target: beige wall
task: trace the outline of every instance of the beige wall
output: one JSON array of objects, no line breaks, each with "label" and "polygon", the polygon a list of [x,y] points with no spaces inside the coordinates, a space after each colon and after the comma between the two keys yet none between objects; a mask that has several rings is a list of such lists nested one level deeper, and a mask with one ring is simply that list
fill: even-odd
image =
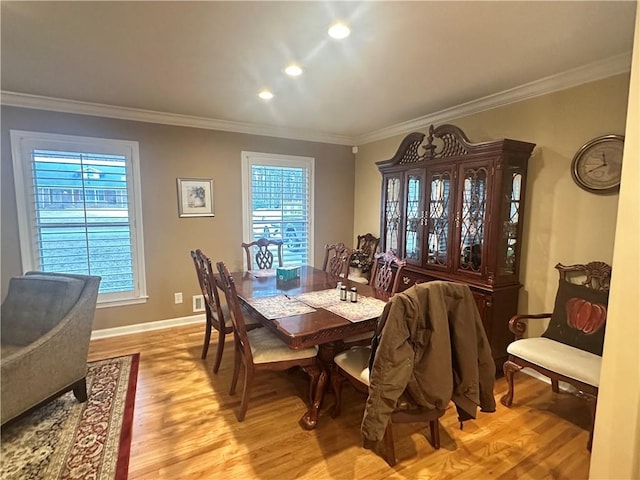
[{"label": "beige wall", "polygon": [[[597,260],[612,263],[618,195],[600,196],[583,191],[571,180],[570,167],[574,153],[588,140],[604,134],[624,134],[629,84],[629,75],[625,74],[447,122],[461,127],[473,142],[507,138],[535,143],[536,147],[529,162],[521,266],[521,281],[524,286],[521,290],[519,308],[521,312],[535,312],[552,311],[557,283],[557,273],[553,267],[558,261],[567,264]],[[356,155],[355,232],[380,231],[381,177],[374,162],[391,158],[397,149],[404,135],[379,141],[360,146]]]},{"label": "beige wall", "polygon": [[610,293],[607,324],[590,471],[590,479],[640,479],[640,294],[640,195],[638,187],[640,182],[640,9],[636,10],[636,28],[630,87],[622,177],[613,261],[613,275]]},{"label": "beige wall", "polygon": [[[191,249],[200,248],[215,260],[225,260],[233,270],[242,268],[242,261],[241,150],[315,157],[315,265],[321,265],[324,244],[353,238],[353,210],[354,157],[350,147],[242,134],[58,113],[2,106],[1,129],[2,158],[1,227],[2,296],[5,296],[9,277],[22,273],[17,225],[15,195],[9,135],[11,129],[100,137],[138,141],[140,153],[147,289],[149,298],[145,304],[125,307],[100,308],[97,312],[93,330],[193,315],[190,298],[199,292],[195,274],[189,253]],[[177,177],[205,177],[214,179],[215,218],[178,218],[176,183]],[[173,292],[183,292],[185,303],[176,306],[173,301]]]}]

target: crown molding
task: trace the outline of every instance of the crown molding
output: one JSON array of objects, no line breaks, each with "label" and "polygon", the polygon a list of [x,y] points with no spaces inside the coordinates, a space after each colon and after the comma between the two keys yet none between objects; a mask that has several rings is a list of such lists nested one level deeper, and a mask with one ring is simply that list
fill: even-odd
[{"label": "crown molding", "polygon": [[332,144],[356,146],[417,130],[423,130],[431,124],[436,124],[562,90],[631,71],[631,51],[619,55],[534,81],[520,86],[388,127],[355,137],[304,130],[222,120],[123,107],[5,91],[0,91],[0,104],[10,106],[145,122],[249,134]]},{"label": "crown molding", "polygon": [[0,91],[0,104],[9,106],[102,117],[170,125],[266,136],[333,144],[353,146],[354,137],[317,132],[313,131],[256,124],[229,121],[147,110],[42,96],[8,91]]},{"label": "crown molding", "polygon": [[454,119],[488,110],[513,103],[559,91],[631,71],[632,52],[630,51],[601,61],[589,64],[497,93],[395,125],[359,136],[355,140],[354,145],[360,145],[402,134],[425,129],[430,125],[446,122]]}]

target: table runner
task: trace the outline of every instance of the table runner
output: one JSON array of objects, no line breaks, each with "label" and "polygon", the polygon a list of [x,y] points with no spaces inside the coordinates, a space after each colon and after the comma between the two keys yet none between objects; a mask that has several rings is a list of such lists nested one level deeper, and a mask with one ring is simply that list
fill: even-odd
[{"label": "table runner", "polygon": [[316,308],[323,308],[354,323],[379,317],[384,309],[386,302],[375,298],[358,295],[358,301],[354,303],[348,301],[341,301],[338,293],[336,289],[329,289],[320,291],[304,293],[293,297],[301,302]]},{"label": "table runner", "polygon": [[267,319],[274,319],[305,314],[317,311],[310,306],[286,295],[277,295],[268,297],[257,297],[247,298],[246,302],[254,308]]}]

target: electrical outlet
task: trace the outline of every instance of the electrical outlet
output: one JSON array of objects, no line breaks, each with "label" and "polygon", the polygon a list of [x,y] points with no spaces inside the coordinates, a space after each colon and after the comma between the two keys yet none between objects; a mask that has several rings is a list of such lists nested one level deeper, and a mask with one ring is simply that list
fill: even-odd
[{"label": "electrical outlet", "polygon": [[178,293],[174,293],[174,302],[175,304],[179,304],[183,303],[183,297],[182,292],[176,292]]},{"label": "electrical outlet", "polygon": [[198,312],[202,312],[205,311],[204,299],[203,295],[195,295],[192,297],[193,305],[193,311],[194,313]]}]

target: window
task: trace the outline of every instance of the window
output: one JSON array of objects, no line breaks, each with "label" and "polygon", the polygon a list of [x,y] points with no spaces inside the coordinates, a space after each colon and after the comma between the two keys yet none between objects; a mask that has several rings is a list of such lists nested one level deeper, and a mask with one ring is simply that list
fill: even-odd
[{"label": "window", "polygon": [[285,266],[313,264],[312,250],[313,229],[312,224],[314,158],[246,152],[242,152],[243,218],[243,238],[248,242],[264,237],[272,239],[282,239],[284,243],[283,254],[283,262]]},{"label": "window", "polygon": [[18,131],[11,131],[11,141],[23,269],[40,271],[98,275],[102,277],[98,300],[99,305],[120,305],[145,301],[146,293],[143,246],[138,146],[136,142]]}]

